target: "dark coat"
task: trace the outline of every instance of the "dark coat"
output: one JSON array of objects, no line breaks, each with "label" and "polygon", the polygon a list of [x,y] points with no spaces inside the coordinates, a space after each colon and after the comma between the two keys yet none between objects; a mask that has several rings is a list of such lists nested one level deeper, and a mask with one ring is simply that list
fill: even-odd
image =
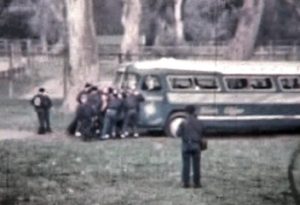
[{"label": "dark coat", "polygon": [[87,102],[93,109],[94,113],[96,113],[96,114],[101,111],[102,104],[101,93],[97,91],[95,92],[91,92],[88,96]]},{"label": "dark coat", "polygon": [[52,106],[52,102],[49,96],[40,94],[36,94],[31,100],[30,102],[33,107],[37,110],[49,110]]},{"label": "dark coat", "polygon": [[139,94],[130,94],[126,97],[124,106],[126,110],[134,109],[138,110],[139,106],[140,103],[146,100],[144,99],[143,95]]},{"label": "dark coat", "polygon": [[76,98],[76,101],[80,104],[82,104],[84,99],[82,98],[86,98],[87,101],[88,97],[88,91],[87,90],[83,90],[79,92]]},{"label": "dark coat", "polygon": [[177,136],[181,137],[182,141],[182,147],[183,151],[189,151],[196,150],[200,150],[200,142],[202,137],[203,129],[202,123],[193,115],[189,115],[186,120],[181,123],[177,132]]}]

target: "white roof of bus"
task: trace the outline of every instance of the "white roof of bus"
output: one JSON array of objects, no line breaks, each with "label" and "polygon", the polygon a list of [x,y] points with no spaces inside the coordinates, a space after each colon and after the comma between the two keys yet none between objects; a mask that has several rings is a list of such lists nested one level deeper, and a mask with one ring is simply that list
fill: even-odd
[{"label": "white roof of bus", "polygon": [[153,69],[170,70],[187,71],[191,71],[214,72],[218,72],[226,74],[282,74],[280,75],[289,74],[300,74],[300,62],[281,62],[251,61],[208,61],[182,60],[171,58],[161,58],[163,59],[155,60],[139,61],[134,63],[128,64],[134,66],[138,70],[149,70]]}]

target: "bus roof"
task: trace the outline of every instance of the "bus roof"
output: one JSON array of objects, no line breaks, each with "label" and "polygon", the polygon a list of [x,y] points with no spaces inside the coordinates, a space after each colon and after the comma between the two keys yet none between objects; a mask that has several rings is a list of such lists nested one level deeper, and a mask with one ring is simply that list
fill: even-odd
[{"label": "bus roof", "polygon": [[153,60],[140,61],[128,64],[132,68],[128,68],[131,69],[143,71],[149,70],[162,71],[179,71],[202,72],[216,72],[226,74],[270,74],[274,75],[278,74],[282,75],[289,74],[300,74],[300,62],[277,62],[257,61],[259,62],[251,61],[218,61],[182,60],[171,58],[161,58],[163,59]]}]

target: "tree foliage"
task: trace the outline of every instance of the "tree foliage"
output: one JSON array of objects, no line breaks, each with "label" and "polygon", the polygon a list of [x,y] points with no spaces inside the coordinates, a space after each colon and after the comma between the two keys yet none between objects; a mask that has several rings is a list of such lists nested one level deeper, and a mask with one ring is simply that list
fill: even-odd
[{"label": "tree foliage", "polygon": [[[230,40],[234,35],[239,17],[241,16],[241,9],[243,4],[243,0],[186,0],[184,8],[184,31],[185,39],[194,45],[211,40]],[[61,26],[60,21],[56,16],[61,15],[60,7],[56,5],[63,3],[63,0],[0,0],[0,37],[16,36],[17,37],[39,37],[42,25],[39,15],[42,8],[39,6],[41,1],[48,1],[46,8],[50,16],[47,25],[48,37],[48,41],[53,43],[59,40]],[[299,39],[300,33],[300,5],[300,1],[296,0],[267,0],[266,12],[263,17],[258,38],[258,43],[263,43],[272,40],[294,40]],[[97,34],[123,34],[123,29],[121,23],[122,5],[121,0],[94,0],[94,12]],[[157,17],[164,19],[167,24],[172,22],[173,15],[170,8],[173,0],[142,0],[141,32],[147,36],[148,44],[154,44],[153,41],[157,25],[156,21]],[[10,6],[20,4],[20,11],[9,11]],[[27,4],[32,4],[34,7],[33,11],[23,12]],[[173,32],[169,35],[165,35],[167,39],[172,38]]]}]

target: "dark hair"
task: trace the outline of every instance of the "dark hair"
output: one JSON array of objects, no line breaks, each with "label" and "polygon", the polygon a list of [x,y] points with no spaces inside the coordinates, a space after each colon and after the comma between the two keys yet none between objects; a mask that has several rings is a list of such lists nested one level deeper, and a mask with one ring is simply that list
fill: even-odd
[{"label": "dark hair", "polygon": [[185,111],[189,114],[194,114],[196,110],[195,106],[193,105],[188,105],[185,107]]},{"label": "dark hair", "polygon": [[43,88],[39,88],[39,90],[38,91],[42,93],[46,92],[45,91],[45,89]]},{"label": "dark hair", "polygon": [[98,87],[96,86],[92,86],[90,87],[89,88],[88,93],[90,93],[94,91],[97,91],[98,89]]},{"label": "dark hair", "polygon": [[90,83],[86,83],[85,86],[85,88],[88,88],[92,86]]},{"label": "dark hair", "polygon": [[108,88],[108,93],[111,94],[112,94],[114,89],[111,87]]}]

